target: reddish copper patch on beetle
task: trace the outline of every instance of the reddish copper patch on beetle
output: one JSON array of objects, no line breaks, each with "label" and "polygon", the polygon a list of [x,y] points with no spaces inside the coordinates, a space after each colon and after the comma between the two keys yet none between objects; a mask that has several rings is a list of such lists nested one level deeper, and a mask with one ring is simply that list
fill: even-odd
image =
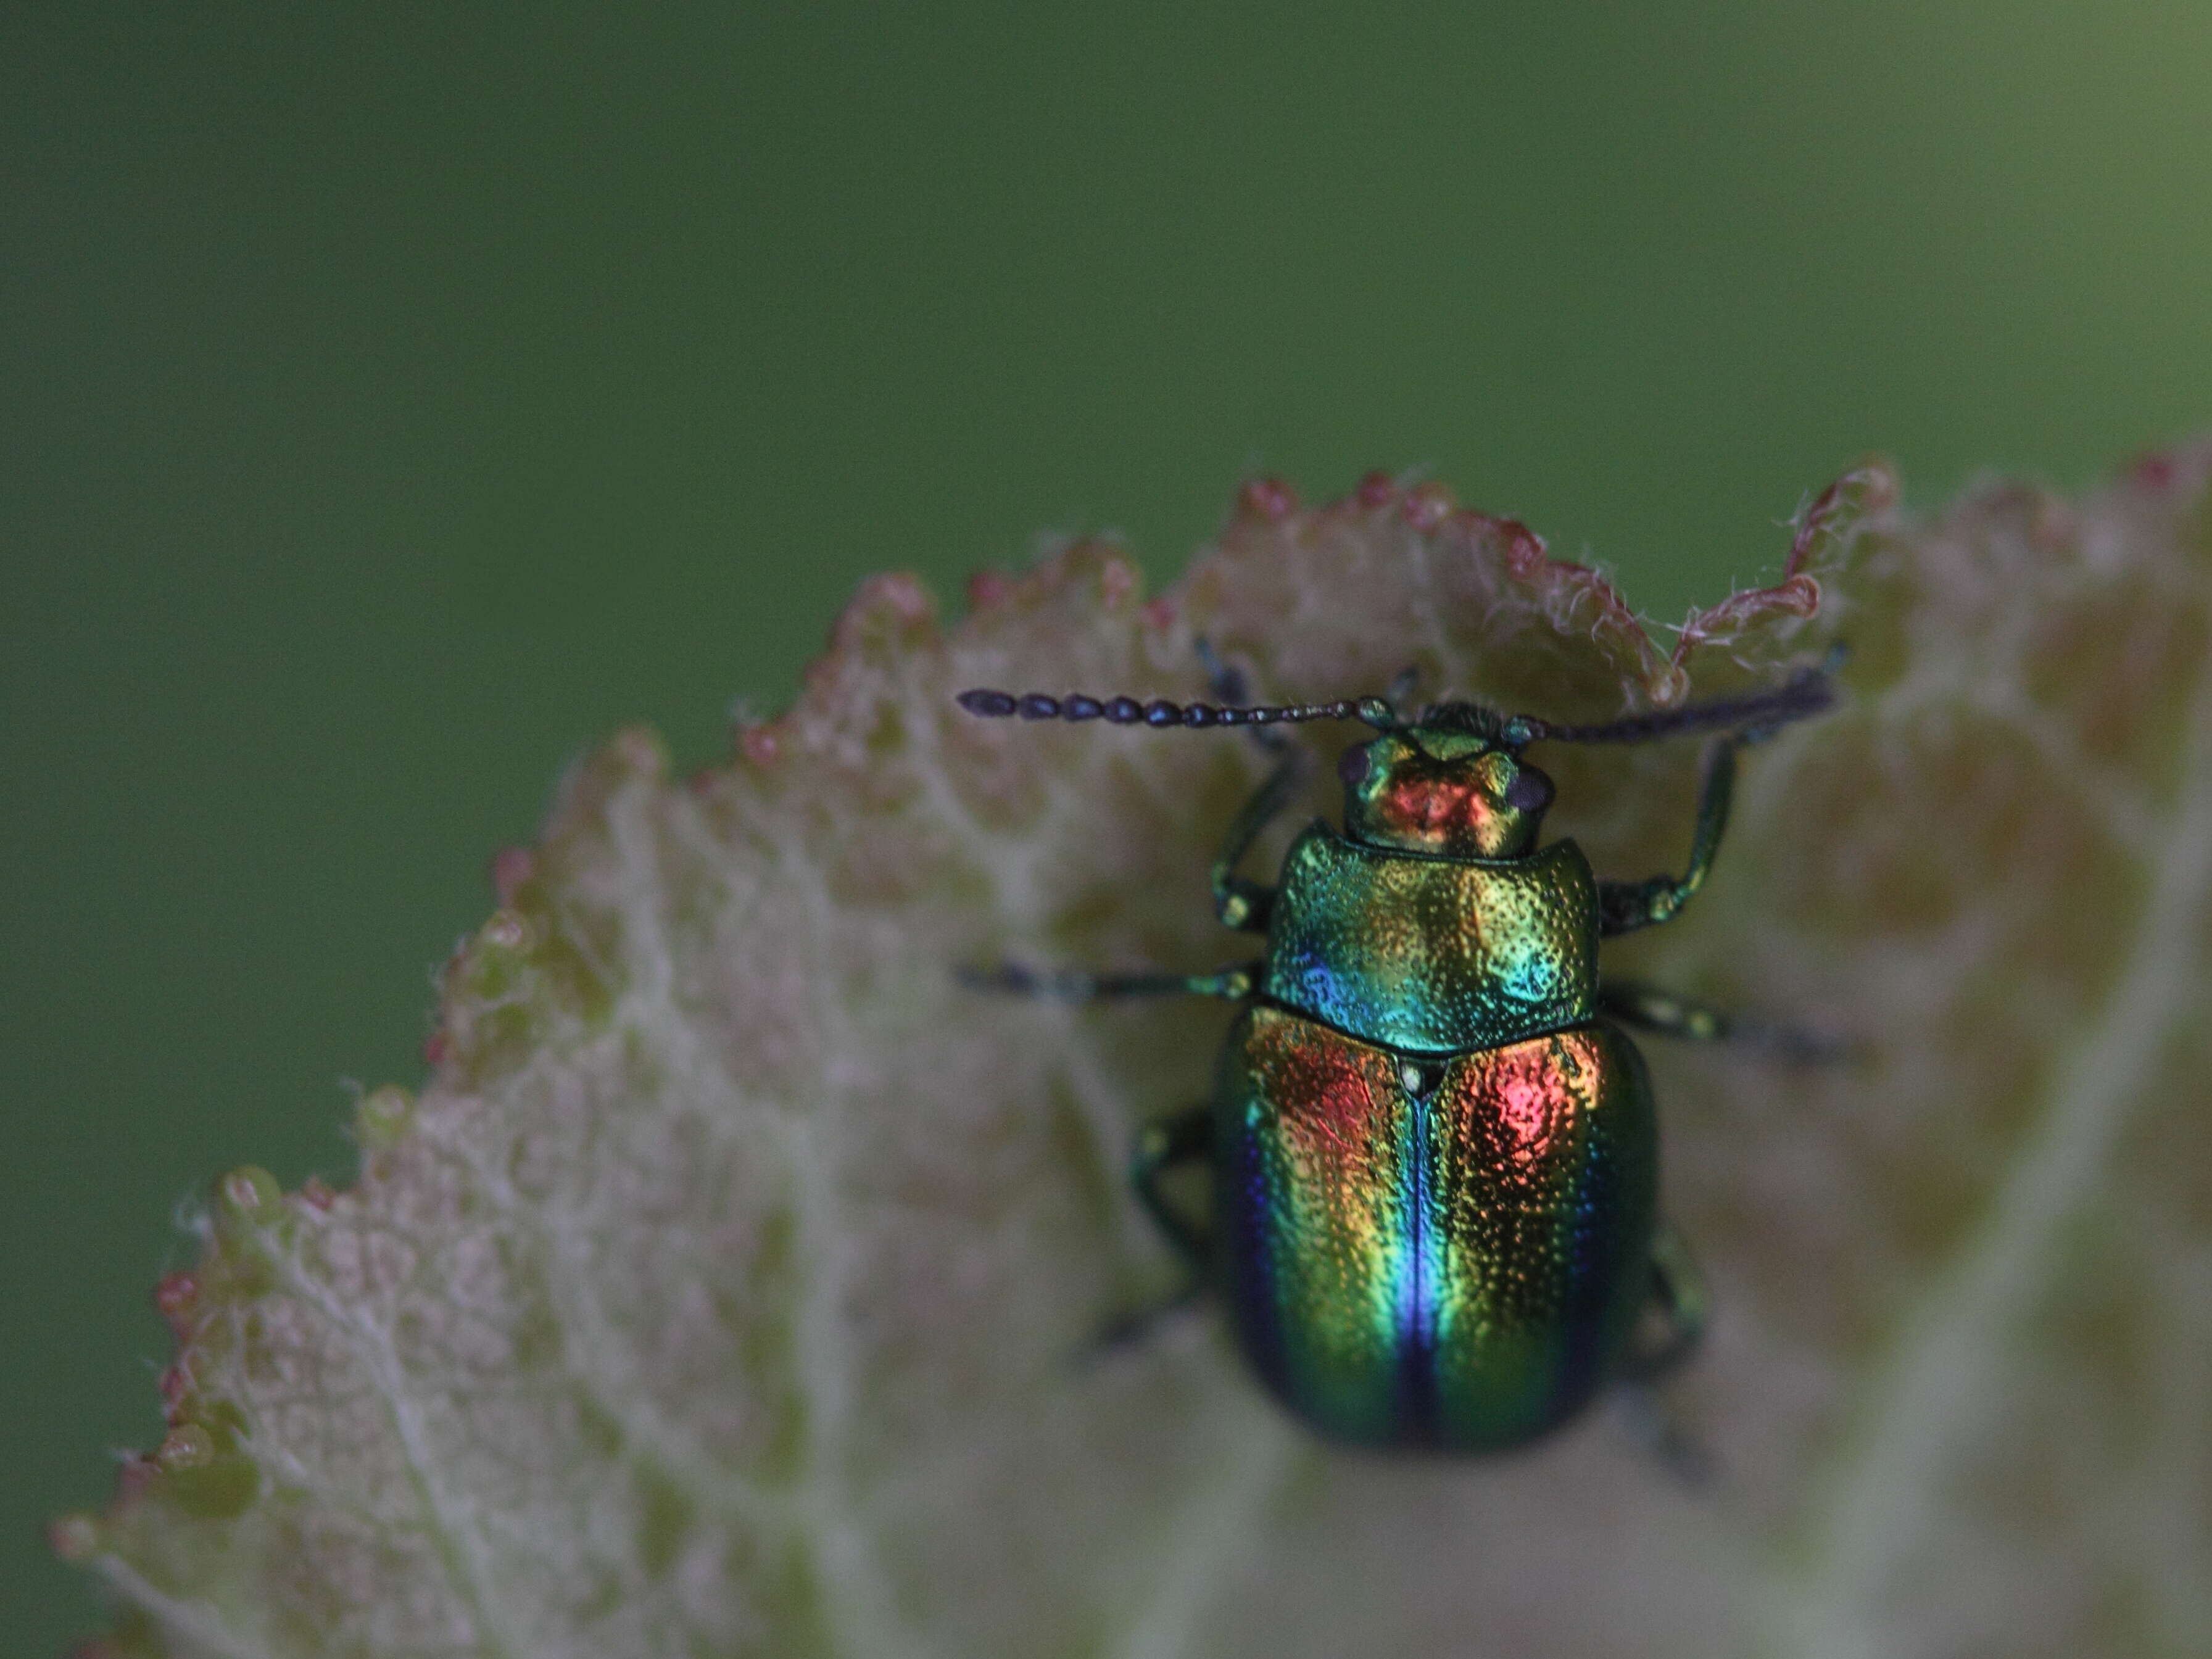
[{"label": "reddish copper patch on beetle", "polygon": [[1348,772],[1347,827],[1360,838],[1374,843],[1453,856],[1489,858],[1514,857],[1527,849],[1550,792],[1547,789],[1524,810],[1508,796],[1522,769],[1510,756],[1500,751],[1440,759],[1410,743],[1390,743],[1386,755],[1382,744],[1370,745],[1370,767],[1357,779]]}]

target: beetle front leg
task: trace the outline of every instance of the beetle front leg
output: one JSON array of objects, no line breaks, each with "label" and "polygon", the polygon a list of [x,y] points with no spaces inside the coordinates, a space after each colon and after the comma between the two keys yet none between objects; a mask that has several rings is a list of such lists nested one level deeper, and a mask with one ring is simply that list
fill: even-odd
[{"label": "beetle front leg", "polygon": [[[1301,754],[1285,732],[1257,725],[1246,729],[1250,738],[1262,751],[1276,759],[1270,774],[1232,823],[1223,849],[1212,867],[1211,880],[1218,920],[1225,926],[1243,931],[1265,933],[1273,889],[1235,876],[1235,867],[1260,833],[1286,803],[1304,768]],[[1243,672],[1223,659],[1202,635],[1195,642],[1212,695],[1224,705],[1243,705],[1249,698]]]},{"label": "beetle front leg", "polygon": [[1598,884],[1602,937],[1611,937],[1672,920],[1705,883],[1727,823],[1735,775],[1736,751],[1743,739],[1733,735],[1717,739],[1708,747],[1699,792],[1691,857],[1684,874],[1679,878],[1660,876],[1638,883],[1601,881]]},{"label": "beetle front leg", "polygon": [[1231,823],[1222,851],[1212,867],[1211,877],[1218,917],[1223,925],[1240,931],[1266,933],[1274,894],[1273,888],[1236,876],[1236,866],[1267,824],[1283,811],[1301,782],[1304,770],[1304,750],[1294,747],[1285,750],[1269,775]]}]

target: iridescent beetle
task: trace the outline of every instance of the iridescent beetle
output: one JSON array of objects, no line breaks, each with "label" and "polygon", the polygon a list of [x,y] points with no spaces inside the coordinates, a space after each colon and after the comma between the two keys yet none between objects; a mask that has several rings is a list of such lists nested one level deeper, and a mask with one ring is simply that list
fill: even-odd
[{"label": "iridescent beetle", "polygon": [[[1358,719],[1377,733],[1342,753],[1343,830],[1317,820],[1294,842],[1273,890],[1238,877],[1237,865],[1297,785],[1300,756],[1291,748],[1233,823],[1211,877],[1220,921],[1267,937],[1260,961],[1209,975],[1041,974],[1009,965],[977,977],[997,988],[1085,998],[1187,991],[1242,1003],[1221,1054],[1213,1099],[1146,1131],[1132,1164],[1134,1192],[1194,1277],[1222,1294],[1249,1362],[1286,1407],[1327,1437],[1358,1444],[1479,1452],[1526,1443],[1570,1419],[1609,1381],[1650,1382],[1689,1356],[1702,1329],[1702,1296],[1686,1250],[1657,1214],[1657,1131],[1645,1066],[1620,1025],[1710,1040],[1730,1029],[1716,1012],[1647,988],[1600,981],[1599,940],[1672,919],[1705,882],[1727,819],[1739,746],[1831,703],[1828,675],[1806,669],[1771,690],[1595,726],[1561,726],[1453,701],[1403,720],[1387,697],[1267,708],[967,690],[957,702],[975,715],[1201,728]],[[1636,883],[1599,881],[1573,841],[1536,842],[1554,785],[1521,753],[1533,741],[1632,744],[1695,730],[1711,732],[1686,872]],[[1205,1225],[1170,1201],[1162,1178],[1175,1165],[1212,1162],[1213,1212]]]}]

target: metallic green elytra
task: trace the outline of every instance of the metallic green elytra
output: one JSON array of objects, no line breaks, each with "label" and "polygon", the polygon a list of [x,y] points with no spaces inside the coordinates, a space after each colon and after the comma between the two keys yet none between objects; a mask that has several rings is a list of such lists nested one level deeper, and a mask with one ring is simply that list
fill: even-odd
[{"label": "metallic green elytra", "polygon": [[[1201,1284],[1220,1293],[1251,1367],[1288,1408],[1328,1438],[1368,1446],[1480,1451],[1522,1444],[1570,1419],[1610,1382],[1654,1380],[1688,1355],[1698,1337],[1701,1297],[1685,1249],[1658,1217],[1658,1133],[1648,1075],[1622,1024],[1699,1038],[1729,1034],[1716,1012],[1599,975],[1600,939],[1670,919],[1704,882],[1726,823],[1738,748],[1751,737],[1829,705],[1826,675],[1808,669],[1771,691],[1595,726],[1562,726],[1456,702],[1405,719],[1382,697],[1282,707],[1196,704],[969,690],[957,700],[970,714],[1182,728],[1360,719],[1377,734],[1343,752],[1343,828],[1316,821],[1295,841],[1272,890],[1236,874],[1243,855],[1295,790],[1301,757],[1273,732],[1279,765],[1232,825],[1212,877],[1221,921],[1267,939],[1258,962],[1204,975],[1041,974],[1008,964],[973,978],[999,988],[1080,998],[1187,991],[1237,1000],[1211,1099],[1146,1131],[1133,1161],[1135,1193]],[[1537,842],[1553,785],[1521,751],[1534,741],[1638,742],[1693,730],[1711,731],[1686,872],[1631,884],[1599,880],[1573,841]],[[1162,1178],[1174,1166],[1204,1159],[1212,1170],[1212,1213],[1196,1218],[1170,1200]]]}]

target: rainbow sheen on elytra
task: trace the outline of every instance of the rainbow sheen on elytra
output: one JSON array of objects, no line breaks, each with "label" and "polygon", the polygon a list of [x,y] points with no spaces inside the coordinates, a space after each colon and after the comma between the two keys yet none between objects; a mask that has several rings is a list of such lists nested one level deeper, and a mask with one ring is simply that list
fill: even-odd
[{"label": "rainbow sheen on elytra", "polygon": [[[1608,1382],[1656,1379],[1694,1349],[1702,1304],[1686,1250],[1657,1218],[1658,1135],[1648,1075],[1621,1023],[1696,1038],[1727,1033],[1715,1011],[1598,975],[1600,939],[1671,919],[1703,884],[1725,824],[1740,736],[1723,735],[1710,747],[1686,872],[1631,883],[1598,880],[1572,841],[1536,844],[1553,783],[1519,753],[1533,740],[1641,742],[1677,731],[1768,726],[1826,706],[1826,678],[1799,675],[1778,692],[1570,729],[1454,702],[1407,722],[1380,698],[1273,708],[1146,705],[1153,729],[1361,718],[1379,735],[1342,753],[1343,830],[1316,822],[1291,846],[1273,890],[1237,877],[1237,864],[1289,794],[1297,760],[1289,757],[1232,825],[1212,878],[1220,921],[1267,938],[1260,962],[1212,975],[1038,975],[1008,963],[971,981],[1010,989],[1091,997],[1187,990],[1243,1004],[1227,1035],[1212,1099],[1146,1131],[1132,1168],[1136,1194],[1199,1279],[1222,1294],[1244,1357],[1279,1401],[1324,1437],[1364,1445],[1480,1452],[1524,1443],[1570,1419]],[[960,702],[983,717],[1089,719],[1097,700],[972,690]],[[1212,1212],[1201,1222],[1171,1202],[1159,1179],[1172,1165],[1206,1159],[1213,1170]]]},{"label": "rainbow sheen on elytra", "polygon": [[1409,1090],[1400,1055],[1264,1005],[1238,1020],[1216,1110],[1217,1219],[1230,1243],[1218,1261],[1241,1341],[1261,1376],[1285,1401],[1329,1436],[1353,1442],[1475,1449],[1517,1444],[1569,1418],[1613,1370],[1644,1297],[1656,1197],[1656,1140],[1650,1097],[1640,1057],[1616,1028],[1599,1023],[1446,1060],[1426,1095]]}]

